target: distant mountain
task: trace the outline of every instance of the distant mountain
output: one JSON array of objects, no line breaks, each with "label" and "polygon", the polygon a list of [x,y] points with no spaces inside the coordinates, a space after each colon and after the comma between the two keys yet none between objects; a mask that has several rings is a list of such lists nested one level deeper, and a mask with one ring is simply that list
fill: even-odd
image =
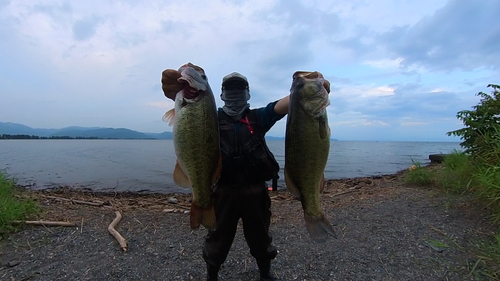
[{"label": "distant mountain", "polygon": [[83,131],[90,130],[101,129],[105,129],[102,127],[89,127],[73,126],[68,126],[70,127],[65,127],[61,129],[59,129],[59,131],[63,131],[63,130],[67,131],[68,130],[78,130]]},{"label": "distant mountain", "polygon": [[146,135],[152,138],[159,139],[173,139],[173,133],[171,132],[165,132],[161,133],[146,133]]},{"label": "distant mountain", "polygon": [[76,138],[78,137],[82,137],[86,138],[93,137],[109,139],[146,139],[150,138],[146,134],[128,129],[122,128],[115,129],[113,128],[99,128],[101,129],[79,130],[62,130],[55,133],[51,136],[67,136]]},{"label": "distant mountain", "polygon": [[60,137],[65,136],[74,138],[81,137],[88,138],[92,137],[99,138],[124,139],[172,139],[172,132],[154,133],[144,133],[124,128],[113,128],[91,127],[86,127],[72,126],[59,129],[35,129],[22,124],[0,122],[0,134],[19,135],[33,135],[43,137],[49,137],[56,136]]},{"label": "distant mountain", "polygon": [[[64,136],[74,138],[80,137],[89,138],[93,137],[98,138],[125,139],[173,139],[173,132],[153,133],[144,133],[124,128],[117,128],[87,127],[73,126],[57,129],[48,129],[32,128],[22,124],[12,123],[6,123],[0,122],[0,135],[4,134],[13,135],[24,135],[44,137],[50,137],[55,136],[60,137]],[[284,140],[284,137],[266,136],[266,140]],[[332,139],[331,140],[336,141],[336,139]]]},{"label": "distant mountain", "polygon": [[22,135],[30,135],[45,136],[49,136],[54,133],[58,131],[58,129],[37,129],[29,127],[25,125],[14,123],[4,123],[0,122],[0,134]]}]

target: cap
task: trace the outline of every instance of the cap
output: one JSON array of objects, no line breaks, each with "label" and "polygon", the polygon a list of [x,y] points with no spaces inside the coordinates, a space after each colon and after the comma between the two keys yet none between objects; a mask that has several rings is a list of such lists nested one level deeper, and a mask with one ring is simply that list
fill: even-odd
[{"label": "cap", "polygon": [[237,72],[233,72],[223,77],[222,84],[223,85],[230,81],[237,80],[244,81],[248,86],[248,81],[246,77],[243,75]]}]

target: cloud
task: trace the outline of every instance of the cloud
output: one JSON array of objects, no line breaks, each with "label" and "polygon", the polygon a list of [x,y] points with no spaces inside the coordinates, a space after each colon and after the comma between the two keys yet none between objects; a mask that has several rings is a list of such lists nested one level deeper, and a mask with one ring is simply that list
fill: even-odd
[{"label": "cloud", "polygon": [[84,41],[91,38],[95,33],[96,32],[96,28],[99,22],[99,20],[95,18],[89,18],[87,19],[77,20],[73,25],[73,38],[78,41]]},{"label": "cloud", "polygon": [[[18,122],[37,127],[92,126],[115,126],[147,131],[166,130],[160,118],[172,106],[163,95],[160,83],[161,71],[167,68],[177,68],[188,61],[197,64],[205,69],[218,105],[223,105],[218,96],[222,77],[233,70],[243,73],[250,81],[252,107],[263,106],[289,93],[292,75],[296,70],[320,71],[331,84],[329,119],[341,139],[363,137],[370,138],[370,134],[400,137],[400,131],[415,136],[412,130],[445,130],[459,126],[454,117],[457,111],[469,108],[478,101],[474,94],[499,78],[499,28],[495,16],[498,12],[498,1],[438,0],[321,1],[281,0],[148,1],[139,0],[81,1],[10,1],[0,0],[0,94],[1,100],[0,121]],[[270,135],[283,135],[286,122],[281,121],[270,131]]]},{"label": "cloud", "polygon": [[413,126],[453,120],[457,112],[465,107],[469,101],[465,102],[461,99],[459,93],[439,91],[420,84],[393,84],[378,87],[360,86],[350,86],[344,87],[334,93],[330,94],[331,105],[330,110],[332,116],[336,116],[331,121],[332,124],[343,125],[382,125],[395,127],[412,125]]},{"label": "cloud", "polygon": [[498,15],[500,11],[500,2],[495,0],[487,0],[479,2],[471,0],[450,0],[444,7],[436,11],[434,15],[421,19],[416,25],[395,27],[391,31],[379,35],[377,41],[396,58],[403,58],[400,64],[404,69],[418,64],[431,70],[451,71],[455,68],[469,70],[485,67],[492,68],[497,68],[500,63],[500,59],[497,55],[500,45],[500,24],[498,24]]},{"label": "cloud", "polygon": [[51,3],[51,5],[45,4],[34,4],[31,10],[34,12],[37,12],[45,14],[51,17],[55,20],[59,18],[63,18],[68,15],[70,15],[73,11],[72,7],[68,1],[65,1],[61,3]]},{"label": "cloud", "polygon": [[174,102],[170,100],[164,100],[160,101],[156,101],[148,102],[146,104],[151,107],[165,109],[170,109],[174,107]]}]

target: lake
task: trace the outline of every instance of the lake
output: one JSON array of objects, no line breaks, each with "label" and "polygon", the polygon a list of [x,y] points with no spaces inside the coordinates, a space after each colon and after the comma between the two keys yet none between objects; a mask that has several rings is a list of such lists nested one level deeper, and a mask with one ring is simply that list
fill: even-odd
[{"label": "lake", "polygon": [[[4,171],[21,185],[28,185],[35,189],[40,189],[67,186],[75,188],[87,188],[97,191],[173,192],[191,192],[176,186],[172,179],[172,174],[176,159],[172,140],[1,140],[0,145],[0,169]],[[448,153],[461,148],[458,142],[388,142],[332,141],[325,173],[325,179],[333,179],[392,174],[409,167],[414,161],[424,165],[430,163],[428,156],[432,154]],[[279,186],[284,187],[283,169],[284,165],[284,140],[269,140],[267,144],[281,166]]]}]

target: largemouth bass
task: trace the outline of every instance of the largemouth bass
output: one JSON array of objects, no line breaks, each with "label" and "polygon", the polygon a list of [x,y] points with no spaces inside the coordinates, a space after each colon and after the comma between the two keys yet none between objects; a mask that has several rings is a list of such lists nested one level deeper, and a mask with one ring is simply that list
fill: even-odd
[{"label": "largemouth bass", "polygon": [[[162,72],[162,81],[164,92],[167,97],[172,98],[172,89],[179,90],[175,95],[175,107],[164,115],[163,119],[173,125],[173,140],[177,160],[173,175],[174,182],[181,187],[192,188],[192,200],[190,214],[190,228],[195,229],[199,228],[200,224],[209,229],[216,228],[216,219],[212,199],[212,187],[219,178],[221,169],[221,157],[219,147],[219,135],[217,114],[215,100],[204,71],[201,67],[189,63],[180,67],[178,71],[168,69]],[[177,78],[178,86],[171,81],[172,76]],[[165,84],[168,79],[170,84]]]},{"label": "largemouth bass", "polygon": [[293,194],[300,199],[304,213],[306,227],[311,237],[316,240],[323,240],[329,235],[336,236],[332,226],[323,214],[320,204],[320,194],[324,185],[324,171],[328,158],[330,143],[330,130],[328,123],[326,108],[329,104],[330,83],[318,72],[309,72],[299,71],[294,73],[291,87],[289,108],[286,125],[285,148],[285,178],[287,189]]}]

